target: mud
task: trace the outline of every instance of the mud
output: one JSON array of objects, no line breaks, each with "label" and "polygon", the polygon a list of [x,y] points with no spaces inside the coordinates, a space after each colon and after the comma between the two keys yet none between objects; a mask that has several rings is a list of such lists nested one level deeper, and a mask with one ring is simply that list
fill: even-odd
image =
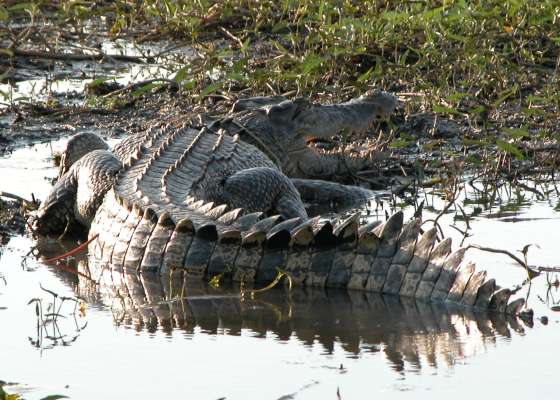
[{"label": "mud", "polygon": [[191,105],[166,90],[140,99],[132,99],[113,111],[75,106],[46,107],[42,105],[29,106],[15,111],[6,111],[3,117],[3,123],[0,127],[0,152],[8,151],[18,146],[56,139],[85,131],[95,131],[107,138],[121,137],[127,132],[133,132],[139,129],[147,123],[164,115],[185,113]]},{"label": "mud", "polygon": [[0,245],[7,244],[11,236],[18,235],[22,235],[25,231],[26,226],[25,219],[23,215],[20,203],[15,201],[5,201],[0,198]]}]

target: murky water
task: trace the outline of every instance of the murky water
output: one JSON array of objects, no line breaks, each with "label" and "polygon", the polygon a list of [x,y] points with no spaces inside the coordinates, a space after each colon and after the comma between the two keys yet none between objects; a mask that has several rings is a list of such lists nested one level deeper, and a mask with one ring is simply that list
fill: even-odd
[{"label": "murky water", "polygon": [[[19,68],[16,75],[16,82],[12,84],[0,83],[0,109],[12,103],[44,101],[52,96],[70,95],[65,98],[58,99],[67,105],[82,104],[86,86],[96,80],[105,80],[123,85],[150,79],[163,79],[172,78],[175,72],[187,64],[189,59],[193,57],[192,47],[161,43],[157,46],[133,44],[125,41],[102,42],[100,50],[105,54],[150,58],[150,63],[133,63],[111,59],[103,63],[92,61],[36,61],[32,63],[26,64],[26,68]],[[166,48],[172,49],[167,53]]]},{"label": "murky water", "polygon": [[[14,237],[0,252],[0,379],[13,383],[4,390],[21,393],[27,398],[39,398],[51,394],[62,394],[77,399],[124,398],[271,399],[451,398],[493,397],[524,398],[555,398],[560,387],[556,377],[559,353],[557,347],[560,329],[558,313],[550,310],[560,298],[559,288],[549,287],[543,275],[532,282],[528,303],[535,311],[535,325],[529,326],[517,319],[452,312],[440,306],[422,304],[404,299],[337,290],[294,290],[290,293],[281,288],[241,299],[238,287],[213,289],[205,285],[185,285],[181,282],[128,282],[115,286],[120,277],[110,274],[102,282],[112,281],[113,285],[94,285],[86,279],[42,263],[28,253],[34,244],[29,237]],[[529,251],[530,264],[557,265],[559,214],[554,209],[557,199],[535,200],[528,191],[523,202],[513,193],[508,194],[517,200],[504,209],[486,210],[470,221],[472,236],[465,242],[517,251],[530,242],[540,245]],[[29,197],[31,192],[41,199],[50,189],[48,178],[56,175],[49,155],[64,146],[64,139],[51,145],[43,144],[17,150],[8,158],[0,159],[1,189]],[[502,282],[514,284],[523,282],[524,272],[504,256],[471,250],[468,257],[487,269]],[[453,212],[439,220],[443,230],[460,241],[461,236],[450,224],[464,230],[464,222],[453,222]],[[32,299],[41,299],[43,326],[38,326],[37,302],[27,303]],[[428,203],[440,210],[444,203],[436,196],[427,195]],[[49,316],[53,300],[58,317]],[[82,304],[60,298],[81,298]],[[549,317],[546,325],[539,319],[542,315]],[[464,207],[467,214],[476,204]],[[59,295],[56,299],[42,287]],[[427,211],[425,219],[435,216]]]}]

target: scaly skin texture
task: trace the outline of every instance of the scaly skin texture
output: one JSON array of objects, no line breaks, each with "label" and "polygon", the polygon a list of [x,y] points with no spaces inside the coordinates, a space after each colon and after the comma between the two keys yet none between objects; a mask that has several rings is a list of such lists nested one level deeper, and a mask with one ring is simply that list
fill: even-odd
[{"label": "scaly skin texture", "polygon": [[[310,103],[307,99],[299,98],[292,101],[281,96],[241,99],[236,102],[230,114],[218,119],[204,114],[196,117],[201,123],[215,132],[222,127],[230,136],[239,135],[240,139],[257,147],[264,153],[287,175],[292,178],[305,178],[309,179],[326,178],[330,180],[347,177],[351,173],[367,165],[372,165],[379,154],[375,148],[363,156],[355,156],[350,153],[340,152],[332,154],[321,153],[307,146],[307,139],[311,137],[327,139],[336,135],[358,132],[366,132],[381,122],[388,121],[393,113],[397,104],[396,97],[380,91],[338,104],[325,105]],[[114,148],[114,153],[121,159],[127,159],[138,142],[144,139],[143,135],[135,135],[124,140]],[[98,147],[97,139],[88,139]]]},{"label": "scaly skin texture", "polygon": [[[517,314],[524,303],[522,299],[508,303],[511,291],[497,288],[493,280],[486,281],[484,272],[475,273],[473,264],[463,264],[464,250],[451,251],[451,240],[445,240],[437,244],[435,228],[420,235],[420,220],[413,220],[403,225],[403,213],[396,213],[383,224],[359,226],[359,214],[308,219],[296,185],[259,149],[219,130],[171,119],[127,139],[115,148],[116,155],[104,150],[97,150],[82,157],[58,183],[39,211],[34,225],[37,232],[45,234],[60,232],[61,221],[75,219],[90,227],[91,257],[98,262],[136,273],[166,275],[179,270],[191,279],[209,279],[218,275],[245,282],[269,282],[276,276],[278,267],[286,270],[296,285],[345,288],[400,295],[425,301],[445,302],[468,308],[492,309],[502,313]],[[330,124],[345,125],[345,120],[330,119]],[[305,187],[310,189],[321,182],[313,182]],[[296,114],[306,116],[303,110]]]},{"label": "scaly skin texture", "polygon": [[210,279],[218,274],[244,283],[270,282],[281,268],[287,272],[295,285],[347,288],[379,293],[395,294],[428,302],[447,303],[461,308],[486,310],[490,309],[507,314],[517,314],[524,303],[523,298],[508,303],[511,292],[507,289],[498,289],[493,280],[484,281],[485,272],[475,273],[473,265],[464,261],[464,248],[451,252],[451,239],[436,244],[435,230],[430,230],[419,236],[420,220],[413,220],[404,225],[402,213],[396,213],[383,224],[358,226],[359,215],[328,220],[316,218],[302,222],[299,218],[281,221],[276,217],[260,219],[260,215],[250,214],[240,216],[229,213],[222,214],[214,223],[201,226],[197,229],[194,216],[207,215],[214,212],[208,203],[191,204],[191,215],[176,223],[166,214],[158,215],[150,209],[144,210],[135,206],[130,209],[119,201],[114,191],[110,191],[90,230],[90,236],[99,235],[92,248],[93,265],[108,264],[117,269],[135,273],[167,275],[171,272],[184,273],[190,279]]},{"label": "scaly skin texture", "polygon": [[285,174],[293,178],[315,178],[332,180],[337,177],[344,177],[367,165],[372,165],[378,155],[376,149],[361,157],[353,156],[349,153],[322,154],[305,145],[308,137],[329,138],[336,135],[367,131],[380,122],[388,121],[397,104],[395,97],[386,93],[375,92],[344,103],[327,105],[313,104],[304,99],[288,100],[278,96],[271,98],[251,98],[237,101],[233,109],[233,115],[218,122],[220,126],[232,133],[238,133],[243,140],[255,145],[277,162]]},{"label": "scaly skin texture", "polygon": [[79,262],[79,295],[98,304],[100,300],[113,312],[114,320],[141,330],[152,332],[162,330],[170,335],[175,328],[191,333],[198,326],[208,333],[223,332],[237,336],[243,327],[258,333],[272,332],[280,338],[286,340],[295,335],[302,343],[310,344],[318,341],[327,350],[332,350],[336,337],[347,351],[358,354],[366,348],[382,345],[385,353],[396,366],[402,364],[402,358],[435,360],[440,354],[445,354],[451,366],[455,362],[454,353],[462,359],[478,351],[479,347],[472,348],[472,338],[487,337],[492,339],[497,333],[508,338],[511,334],[510,329],[523,333],[523,324],[517,318],[501,315],[474,314],[462,309],[450,309],[442,304],[430,304],[409,299],[355,291],[327,290],[320,288],[292,288],[288,302],[284,290],[271,290],[258,293],[254,300],[247,294],[243,298],[225,284],[217,288],[195,282],[180,274],[170,276],[142,275],[132,272],[125,274],[112,268],[99,268]]}]

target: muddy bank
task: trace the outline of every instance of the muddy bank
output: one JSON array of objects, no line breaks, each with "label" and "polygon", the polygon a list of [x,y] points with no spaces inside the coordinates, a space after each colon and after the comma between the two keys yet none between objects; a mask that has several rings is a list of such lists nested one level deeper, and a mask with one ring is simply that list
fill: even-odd
[{"label": "muddy bank", "polygon": [[25,232],[26,226],[22,208],[20,203],[16,201],[6,201],[0,198],[0,245],[6,244],[12,235],[21,235]]},{"label": "muddy bank", "polygon": [[56,139],[86,131],[94,131],[107,138],[119,137],[138,130],[147,123],[165,115],[185,113],[193,107],[184,99],[169,91],[162,91],[137,99],[132,98],[114,110],[69,105],[49,106],[39,103],[18,108],[17,110],[5,110],[0,123],[0,152],[4,152],[19,146]]}]

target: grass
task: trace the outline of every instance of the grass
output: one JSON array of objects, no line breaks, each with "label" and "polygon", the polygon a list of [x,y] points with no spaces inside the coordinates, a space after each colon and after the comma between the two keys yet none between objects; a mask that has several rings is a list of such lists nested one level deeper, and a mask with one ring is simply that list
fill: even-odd
[{"label": "grass", "polygon": [[[96,1],[20,1],[6,0],[0,8],[0,18],[8,27],[1,30],[5,47],[2,52],[10,54],[9,43],[24,47],[23,37],[32,38],[38,31],[47,32],[49,27],[70,26],[70,31],[86,38],[98,31],[113,39],[121,38],[143,42],[170,39],[187,42],[196,49],[197,56],[175,72],[174,78],[185,96],[201,100],[211,94],[275,94],[308,95],[324,99],[348,98],[373,87],[400,93],[405,105],[404,116],[428,113],[436,118],[457,121],[472,128],[462,141],[465,146],[493,144],[502,153],[520,161],[531,156],[524,146],[528,140],[558,143],[560,133],[557,129],[560,100],[559,82],[560,6],[557,0],[421,1],[286,0],[282,1],[250,0],[194,1],[190,0]],[[31,21],[40,28],[30,34],[15,24],[22,21]],[[412,142],[404,136],[394,140],[393,147],[405,146]],[[49,44],[56,47],[60,35],[50,33]]]}]

